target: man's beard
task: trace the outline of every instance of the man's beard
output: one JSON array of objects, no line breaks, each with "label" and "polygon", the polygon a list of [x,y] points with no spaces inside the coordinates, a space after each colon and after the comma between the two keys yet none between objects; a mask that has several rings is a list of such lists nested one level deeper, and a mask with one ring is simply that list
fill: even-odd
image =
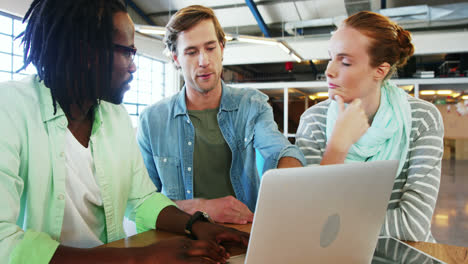
[{"label": "man's beard", "polygon": [[123,101],[124,95],[128,90],[126,86],[133,80],[133,75],[131,75],[129,79],[120,85],[118,89],[111,87],[109,92],[108,95],[102,98],[105,101],[109,102],[113,104],[121,104]]}]

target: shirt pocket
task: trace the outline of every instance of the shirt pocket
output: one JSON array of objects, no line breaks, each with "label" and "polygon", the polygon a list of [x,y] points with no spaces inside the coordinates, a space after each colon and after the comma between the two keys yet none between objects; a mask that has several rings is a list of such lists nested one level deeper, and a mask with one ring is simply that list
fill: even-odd
[{"label": "shirt pocket", "polygon": [[160,179],[162,187],[160,191],[171,199],[182,199],[179,196],[179,190],[183,189],[183,185],[180,179],[180,165],[179,158],[175,157],[161,156],[154,156],[155,163]]}]

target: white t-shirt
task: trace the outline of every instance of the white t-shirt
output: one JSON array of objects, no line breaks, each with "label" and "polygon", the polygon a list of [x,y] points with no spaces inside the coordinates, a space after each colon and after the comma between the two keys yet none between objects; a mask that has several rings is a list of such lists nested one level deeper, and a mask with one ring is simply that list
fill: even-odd
[{"label": "white t-shirt", "polygon": [[75,138],[68,128],[65,137],[65,153],[67,173],[66,182],[65,209],[60,240],[61,245],[83,248],[88,248],[98,246],[103,244],[102,238],[105,237],[105,219],[101,193],[95,177],[95,167],[90,147],[86,148]]}]

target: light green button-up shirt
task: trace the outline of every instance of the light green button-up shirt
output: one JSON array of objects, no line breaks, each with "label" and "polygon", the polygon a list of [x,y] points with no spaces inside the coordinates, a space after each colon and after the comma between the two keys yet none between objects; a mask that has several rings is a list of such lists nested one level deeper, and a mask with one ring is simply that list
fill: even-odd
[{"label": "light green button-up shirt", "polygon": [[[65,205],[65,180],[66,174],[64,148],[65,133],[68,124],[66,116],[57,104],[57,114],[54,113],[50,90],[38,81],[36,77],[29,77],[21,81],[0,83],[0,259],[0,263],[48,263],[59,244]],[[95,164],[97,182],[100,188],[103,202],[106,231],[106,243],[126,237],[122,225],[124,215],[136,222],[138,232],[154,229],[158,214],[164,207],[175,204],[156,190],[148,175],[135,139],[134,131],[127,113],[122,105],[115,105],[102,101],[96,109],[90,141],[90,146]]]}]

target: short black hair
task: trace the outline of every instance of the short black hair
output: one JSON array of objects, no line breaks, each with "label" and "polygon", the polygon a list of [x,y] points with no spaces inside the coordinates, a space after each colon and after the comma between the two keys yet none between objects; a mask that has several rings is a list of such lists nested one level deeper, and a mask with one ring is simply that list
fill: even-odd
[{"label": "short black hair", "polygon": [[125,4],[118,0],[34,0],[24,18],[23,23],[28,20],[25,31],[18,37],[23,37],[22,43],[24,47],[24,69],[31,63],[36,67],[39,78],[51,91],[55,115],[57,111],[57,102],[66,114],[70,115],[70,104],[76,104],[82,108],[85,101],[93,101],[95,106],[110,88],[113,60],[113,38],[114,34],[113,15],[118,12],[127,12]]}]

